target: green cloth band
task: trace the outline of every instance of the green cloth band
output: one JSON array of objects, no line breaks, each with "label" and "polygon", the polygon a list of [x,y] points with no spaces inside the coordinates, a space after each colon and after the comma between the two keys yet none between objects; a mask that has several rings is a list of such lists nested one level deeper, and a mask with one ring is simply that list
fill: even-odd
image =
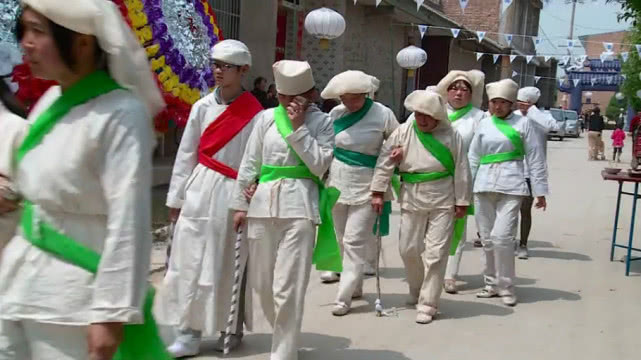
[{"label": "green cloth band", "polygon": [[472,103],[469,103],[469,104],[452,112],[452,113],[448,114],[448,119],[449,117],[450,122],[454,122],[458,120],[464,116],[470,111],[471,111],[473,107]]},{"label": "green cloth band", "polygon": [[376,167],[378,156],[364,154],[359,152],[349,150],[337,147],[334,147],[334,158],[348,165],[353,166],[372,168],[372,169]]},{"label": "green cloth band", "polygon": [[492,116],[492,120],[497,129],[507,137],[514,147],[513,151],[494,154],[483,155],[480,160],[480,164],[487,164],[518,160],[523,160],[525,153],[524,146],[519,132],[508,123],[506,121],[495,116]]},{"label": "green cloth band", "polygon": [[[340,191],[334,187],[326,188],[320,179],[312,173],[288,143],[289,147],[299,160],[299,165],[293,166],[262,165],[259,182],[262,183],[284,179],[311,179],[318,185],[319,191],[319,208],[321,223],[318,227],[316,244],[313,255],[313,262],[318,270],[325,271],[342,272],[342,263],[341,252],[336,237],[332,213],[332,209],[340,195]],[[285,142],[287,143],[286,137],[294,131],[290,120],[283,106],[279,105],[274,112],[274,120],[278,131]]]},{"label": "green cloth band", "polygon": [[430,133],[426,133],[419,130],[415,119],[413,126],[414,132],[419,140],[425,148],[428,151],[437,159],[446,170],[442,172],[414,173],[401,173],[401,178],[404,182],[411,183],[419,183],[437,180],[454,175],[455,169],[454,159],[450,150]]},{"label": "green cloth band", "polygon": [[[74,107],[121,87],[105,72],[99,71],[87,76],[68,89],[46,110],[38,117],[30,129],[16,156],[16,165],[22,160],[25,154],[40,144],[45,135],[49,133],[58,121]],[[21,225],[25,239],[43,251],[71,264],[79,267],[93,274],[97,273],[101,257],[98,253],[61,233],[49,224],[43,221],[34,221],[34,205],[25,199],[21,221]],[[155,291],[151,286],[147,292],[143,307],[144,324],[138,324],[124,325],[124,337],[113,360],[168,360],[173,359],[167,352],[158,331],[152,312],[153,302]]]},{"label": "green cloth band", "polygon": [[372,106],[373,102],[370,98],[366,98],[364,105],[361,109],[355,112],[346,115],[338,119],[334,120],[333,125],[334,129],[334,133],[337,134],[347,129],[355,124],[361,120],[365,116]]}]

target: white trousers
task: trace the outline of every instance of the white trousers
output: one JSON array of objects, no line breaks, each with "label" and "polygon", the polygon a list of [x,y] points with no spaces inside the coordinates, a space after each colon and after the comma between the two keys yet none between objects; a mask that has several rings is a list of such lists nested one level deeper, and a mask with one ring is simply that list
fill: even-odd
[{"label": "white trousers", "polygon": [[517,229],[520,206],[523,197],[498,193],[476,193],[475,200],[476,219],[482,242],[485,256],[484,269],[484,278],[486,286],[496,289],[502,294],[508,293],[513,295],[514,289],[515,267],[514,244]]},{"label": "white trousers", "polygon": [[0,320],[0,360],[88,360],[87,330],[86,326],[72,326],[41,323],[28,320],[18,321]]},{"label": "white trousers", "polygon": [[454,220],[454,208],[446,209],[438,209],[427,212],[414,212],[402,210],[401,215],[399,246],[399,251],[405,267],[410,294],[418,298],[417,310],[431,315],[435,314],[442,291],[443,284]]},{"label": "white trousers", "polygon": [[357,291],[362,291],[364,265],[369,262],[369,255],[368,251],[372,246],[372,242],[376,241],[373,235],[373,229],[376,219],[376,214],[369,203],[358,205],[354,205],[336,204],[333,209],[333,216],[337,239],[342,244],[343,254],[343,271],[341,275],[336,302],[337,304],[349,307],[351,305],[352,295]]},{"label": "white trousers", "polygon": [[298,356],[298,339],[300,335],[303,316],[305,296],[309,279],[316,233],[316,226],[308,219],[299,219],[249,218],[248,225],[249,261],[248,265],[249,283],[252,288],[253,296],[257,297],[263,313],[272,326],[273,330],[271,360],[296,360]]},{"label": "white trousers", "polygon": [[[461,260],[464,249],[467,239],[467,225],[461,239],[457,247],[454,255],[449,256],[445,274],[445,279],[450,280],[456,280],[458,276],[460,267]],[[467,222],[471,221],[471,217],[468,217]]]}]

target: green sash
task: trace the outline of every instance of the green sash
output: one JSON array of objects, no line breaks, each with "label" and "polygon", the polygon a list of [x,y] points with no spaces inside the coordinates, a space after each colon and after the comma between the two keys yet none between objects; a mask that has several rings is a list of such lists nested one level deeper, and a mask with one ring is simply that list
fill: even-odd
[{"label": "green sash", "polygon": [[[44,112],[35,121],[17,152],[15,160],[16,165],[22,160],[25,154],[41,143],[42,139],[51,131],[58,121],[74,107],[99,96],[121,88],[105,71],[97,71],[79,81],[67,90]],[[38,248],[69,263],[79,267],[93,274],[97,272],[100,261],[100,254],[61,233],[48,223],[36,219],[32,203],[25,199],[21,221],[21,225],[25,239]],[[144,323],[140,325],[124,325],[124,337],[113,360],[168,360],[172,358],[166,351],[157,329],[152,313],[154,290],[151,286],[147,293],[143,307],[144,317]]]},{"label": "green sash", "polygon": [[441,172],[415,173],[401,173],[401,177],[405,182],[412,183],[418,183],[432,181],[444,178],[449,176],[453,176],[455,171],[455,166],[453,157],[450,150],[430,133],[425,133],[419,130],[415,120],[413,124],[414,131],[419,140],[425,148],[427,150],[437,159],[446,170]]},{"label": "green sash", "polygon": [[[260,184],[281,179],[310,179],[318,185],[319,191],[319,209],[321,221],[317,231],[317,240],[313,255],[313,262],[318,270],[340,272],[342,271],[342,260],[339,246],[336,238],[332,214],[332,209],[340,195],[340,191],[334,187],[326,188],[320,179],[311,172],[292,148],[288,145],[299,161],[299,165],[293,166],[262,165],[259,180]],[[293,128],[286,111],[281,104],[274,111],[274,120],[278,131],[287,144],[286,137],[293,132]]]},{"label": "green sash", "polygon": [[450,122],[454,122],[458,120],[462,117],[466,115],[469,111],[471,111],[473,107],[472,103],[469,103],[469,104],[452,112],[452,113],[448,115]]},{"label": "green sash", "polygon": [[516,130],[508,123],[506,121],[495,116],[492,116],[492,121],[499,131],[504,134],[513,145],[514,149],[513,151],[494,154],[483,155],[480,160],[480,164],[486,164],[497,163],[516,160],[523,160],[525,153],[523,143],[519,132]]},{"label": "green sash", "polygon": [[[338,160],[350,166],[357,166],[371,168],[375,168],[379,156],[365,154],[358,152],[345,149],[338,147],[334,147],[334,157]],[[373,102],[370,98],[366,98],[364,106],[359,110],[342,117],[334,121],[334,131],[336,135],[352,126],[362,119],[368,112],[373,104]],[[381,228],[381,235],[385,236],[389,235],[389,229],[391,210],[391,202],[387,201],[384,205],[380,220]],[[398,197],[400,193],[400,181],[397,175],[393,175],[391,183],[393,189]],[[373,231],[377,235],[377,226],[375,225]]]}]

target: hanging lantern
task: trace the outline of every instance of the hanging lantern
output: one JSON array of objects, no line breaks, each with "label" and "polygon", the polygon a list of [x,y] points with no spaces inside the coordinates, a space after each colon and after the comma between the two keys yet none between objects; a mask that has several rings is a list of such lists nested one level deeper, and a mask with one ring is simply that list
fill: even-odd
[{"label": "hanging lantern", "polygon": [[334,39],[340,36],[344,33],[346,26],[345,20],[341,14],[331,9],[323,7],[312,11],[305,17],[304,27],[308,33],[320,39],[320,48],[325,50],[329,48],[329,40]]},{"label": "hanging lantern", "polygon": [[620,101],[624,99],[625,96],[620,92],[617,92],[615,95],[616,99]]},{"label": "hanging lantern", "polygon": [[585,95],[587,102],[589,103],[593,95],[593,93],[591,92],[586,92]]},{"label": "hanging lantern", "polygon": [[396,57],[397,63],[403,68],[408,70],[408,77],[413,77],[416,70],[425,64],[427,60],[427,53],[422,49],[413,45],[408,46],[408,47],[401,49],[398,53]]}]

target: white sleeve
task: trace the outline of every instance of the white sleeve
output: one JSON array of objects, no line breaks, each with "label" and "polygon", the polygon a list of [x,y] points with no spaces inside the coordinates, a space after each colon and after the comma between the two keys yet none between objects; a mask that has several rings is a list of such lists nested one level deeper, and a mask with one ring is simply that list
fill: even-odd
[{"label": "white sleeve", "polygon": [[385,121],[384,138],[388,139],[391,135],[400,125],[395,115],[391,109],[387,108],[386,109],[387,116]]},{"label": "white sleeve", "polygon": [[548,178],[546,160],[544,148],[538,139],[537,130],[527,123],[524,136],[524,146],[526,154],[526,159],[529,175],[532,187],[532,197],[543,196],[548,195]]},{"label": "white sleeve", "polygon": [[[388,190],[391,179],[394,173],[394,169],[396,168],[396,164],[390,157],[391,153],[400,143],[399,139],[401,134],[398,127],[383,144],[379,155],[370,186],[370,190],[373,192],[385,192]],[[407,152],[407,149],[403,150]]]},{"label": "white sleeve", "polygon": [[151,118],[140,105],[139,109],[129,109],[113,116],[105,130],[101,151],[103,158],[101,162],[100,177],[105,199],[107,203],[107,233],[98,270],[93,285],[93,301],[91,305],[91,323],[109,322],[140,323],[143,319],[141,308],[145,297],[152,245],[151,230],[151,190],[153,139],[153,131],[151,127]]},{"label": "white sleeve", "polygon": [[468,153],[468,159],[471,176],[472,182],[473,184],[476,177],[476,174],[480,165],[480,159],[482,155],[482,151],[481,136],[477,128],[469,148]]},{"label": "white sleeve", "polygon": [[286,140],[313,174],[321,178],[329,168],[333,158],[334,136],[333,124],[329,119],[328,115],[323,114],[323,116],[313,120],[324,122],[319,125],[319,131],[315,138],[312,136],[308,127],[305,123],[288,136]]},{"label": "white sleeve", "polygon": [[264,118],[265,110],[257,115],[255,119],[256,123],[248,140],[238,173],[231,199],[230,209],[240,211],[248,211],[249,204],[244,195],[243,191],[256,181],[260,175],[260,171],[262,164],[262,160],[263,142],[265,134],[271,124],[265,116]]},{"label": "white sleeve", "polygon": [[535,106],[531,106],[528,110],[527,114],[527,118],[529,119],[537,126],[547,134],[551,131],[559,131],[559,126],[556,120],[549,114],[544,113]]},{"label": "white sleeve", "polygon": [[186,184],[194,169],[198,163],[198,150],[201,134],[202,133],[200,123],[201,118],[200,114],[202,109],[197,103],[192,109],[182,137],[173,168],[166,204],[169,208],[182,208],[184,201]]},{"label": "white sleeve", "polygon": [[454,140],[453,148],[454,152],[455,168],[454,180],[455,204],[458,206],[468,206],[472,204],[472,183],[467,155],[464,151],[464,145],[461,135],[454,131]]}]

